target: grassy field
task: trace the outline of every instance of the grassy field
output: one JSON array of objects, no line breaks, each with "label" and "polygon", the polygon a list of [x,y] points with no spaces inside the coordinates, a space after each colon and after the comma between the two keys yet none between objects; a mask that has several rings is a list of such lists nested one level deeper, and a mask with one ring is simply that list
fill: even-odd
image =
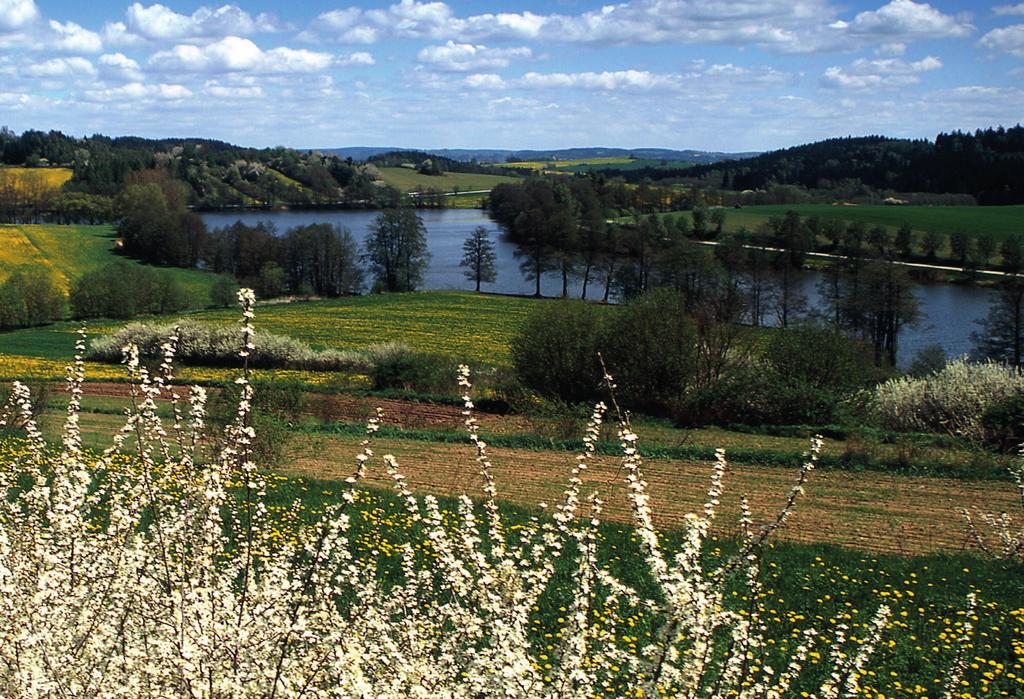
[{"label": "grassy field", "polygon": [[[404,343],[415,350],[443,354],[476,365],[504,365],[509,363],[508,341],[536,300],[522,298],[473,294],[469,292],[420,292],[408,294],[373,295],[318,301],[263,305],[257,309],[256,326],[260,329],[301,339],[318,348],[355,349],[386,342]],[[72,354],[74,324],[66,324],[0,333],[0,355],[66,361]],[[197,321],[232,324],[238,321],[238,309],[200,311],[188,317]],[[91,334],[106,333],[122,323],[93,323]],[[7,369],[0,369],[0,374],[8,374]]]},{"label": "grassy field", "polygon": [[517,181],[517,178],[499,175],[447,172],[440,175],[424,175],[411,168],[397,167],[384,167],[380,168],[384,181],[389,185],[405,193],[414,192],[420,187],[424,190],[431,189],[446,192],[451,192],[457,189],[461,191],[472,191],[489,190],[498,184]]},{"label": "grassy field", "polygon": [[49,188],[58,189],[74,175],[71,169],[58,167],[50,168],[1,167],[0,168],[0,177],[7,175],[13,175],[22,183],[34,180],[41,180]]},{"label": "grassy field", "polygon": [[773,216],[783,216],[789,210],[795,211],[803,217],[818,216],[823,220],[836,219],[852,222],[862,222],[868,226],[881,225],[896,229],[906,222],[916,231],[933,230],[947,235],[961,229],[975,235],[986,235],[1001,239],[1014,234],[1024,235],[1024,206],[993,206],[989,207],[951,206],[835,206],[823,205],[790,205],[746,206],[740,209],[727,209],[725,229],[733,231],[743,227],[753,230],[764,224]]},{"label": "grassy field", "polygon": [[[71,281],[90,271],[116,260],[128,260],[114,253],[115,235],[109,226],[48,225],[0,225],[0,282],[17,267],[23,265],[46,269],[55,275],[65,289],[69,288]],[[187,291],[195,307],[208,306],[211,288],[217,280],[214,274],[178,268],[165,268]]]},{"label": "grassy field", "polygon": [[542,173],[553,174],[582,173],[597,169],[604,170],[633,170],[649,167],[653,168],[668,167],[676,168],[685,167],[688,163],[677,161],[668,161],[622,157],[597,157],[595,158],[568,160],[545,160],[502,163],[500,167],[505,167],[527,171],[538,174]]},{"label": "grassy field", "polygon": [[582,166],[607,167],[629,165],[637,160],[626,157],[596,157],[595,158],[568,160],[548,160],[524,161],[501,163],[501,167],[536,171],[561,169]]}]

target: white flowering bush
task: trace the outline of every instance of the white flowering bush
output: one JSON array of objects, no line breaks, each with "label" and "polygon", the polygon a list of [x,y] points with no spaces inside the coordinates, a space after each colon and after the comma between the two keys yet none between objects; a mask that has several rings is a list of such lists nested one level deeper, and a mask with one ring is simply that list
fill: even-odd
[{"label": "white flowering bush", "polygon": [[978,441],[984,437],[982,418],[987,408],[1024,390],[1024,377],[1012,367],[990,361],[970,362],[964,357],[948,363],[938,372],[919,378],[907,376],[895,378],[881,384],[875,389],[874,404],[877,417],[884,427],[902,431],[939,432]]},{"label": "white flowering bush", "polygon": [[[1017,508],[1016,517],[1007,512],[996,513],[971,511],[965,508],[960,511],[965,520],[970,538],[976,547],[985,554],[1002,559],[1024,561],[1024,462],[1019,462],[1010,470],[1017,489]],[[1024,460],[1024,451],[1021,458]]]},{"label": "white flowering bush", "polygon": [[[174,356],[177,362],[192,364],[219,365],[239,365],[237,328],[188,320],[180,320],[170,324],[130,323],[90,343],[88,359],[118,363],[121,359],[124,346],[134,345],[142,358],[161,358],[163,354],[162,346],[173,336],[176,343]],[[250,366],[313,370],[318,371],[343,371],[368,372],[374,364],[373,353],[348,350],[314,350],[306,343],[294,338],[262,331],[253,331],[254,348],[248,358]]]},{"label": "white flowering bush", "polygon": [[[95,468],[83,452],[78,417],[82,389],[84,338],[67,380],[70,397],[60,448],[49,448],[32,418],[26,387],[15,384],[8,418],[24,426],[30,448],[0,467],[0,694],[5,697],[268,697],[593,697],[614,679],[633,696],[792,697],[811,654],[830,663],[824,675],[816,668],[813,697],[857,696],[874,649],[882,640],[889,609],[881,606],[859,638],[840,625],[827,640],[810,628],[801,632],[788,656],[774,661],[761,611],[736,609],[726,591],[740,584],[753,594],[759,587],[758,552],[767,537],[786,521],[815,464],[821,442],[816,439],[783,507],[769,524],[756,528],[744,500],[738,555],[710,569],[700,556],[719,505],[727,463],[719,451],[704,509],[687,518],[680,543],[670,552],[654,526],[635,433],[621,419],[622,469],[651,594],[642,594],[598,564],[600,497],[582,492],[606,408],[597,404],[588,424],[584,450],[570,466],[566,491],[550,515],[509,527],[499,507],[487,449],[472,413],[468,369],[459,370],[465,397],[465,423],[486,497],[480,507],[461,496],[453,517],[432,497],[415,498],[392,455],[375,456],[373,442],[381,418],[371,418],[345,490],[318,520],[279,538],[264,499],[268,481],[251,457],[251,385],[243,372],[237,413],[217,454],[204,454],[205,392],[196,386],[185,393],[173,384],[174,337],[164,343],[161,368],[152,374],[139,364],[137,347],[124,349],[132,388],[127,420]],[[361,482],[371,467],[386,471],[419,535],[396,552],[400,574],[386,581],[380,574],[381,553],[357,556],[350,545],[351,522]],[[643,609],[659,620],[655,633],[635,647],[592,620],[594,609]],[[557,586],[570,597],[563,632],[540,649],[529,635],[535,608]],[[243,290],[243,360],[253,352],[252,291]],[[158,417],[157,399],[170,399],[173,421]],[[950,674],[946,687],[957,687],[962,662]],[[569,567],[568,580],[556,577],[556,564]]]}]

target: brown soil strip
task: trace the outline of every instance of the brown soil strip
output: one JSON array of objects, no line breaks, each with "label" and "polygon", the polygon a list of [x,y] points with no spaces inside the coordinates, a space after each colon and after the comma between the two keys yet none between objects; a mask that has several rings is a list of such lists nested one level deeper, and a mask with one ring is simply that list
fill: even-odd
[{"label": "brown soil strip", "polygon": [[[807,493],[778,537],[787,541],[833,544],[872,553],[918,554],[961,551],[969,547],[959,508],[966,507],[995,512],[1012,511],[1015,497],[1008,484],[891,476],[883,474],[824,471],[812,474]],[[464,493],[474,496],[482,495],[470,447],[380,438],[374,445],[375,454],[393,453],[398,459],[404,474],[417,491],[448,495]],[[570,454],[494,448],[489,449],[501,498],[532,508],[543,502],[553,505],[558,502],[574,457]],[[658,527],[679,527],[688,512],[700,511],[705,500],[710,472],[709,465],[667,460],[653,460],[644,465]],[[769,522],[782,505],[796,474],[784,469],[738,465],[729,467],[717,525],[719,535],[735,533],[741,494],[749,498],[756,522]],[[359,452],[358,440],[351,438],[304,438],[292,463],[285,469],[288,474],[338,480],[350,474],[353,455]],[[606,503],[604,519],[630,523],[630,514],[617,458],[598,457],[587,472],[585,492],[597,489]],[[380,469],[371,472],[370,482],[377,485],[391,485]]]},{"label": "brown soil strip", "polygon": [[[961,551],[969,547],[960,510],[964,507],[995,513],[1014,510],[1015,502],[1011,484],[897,476],[836,470],[813,473],[804,498],[778,538],[793,541],[835,544],[867,552],[914,554]],[[374,448],[377,454],[394,453],[407,477],[418,491],[447,495],[462,493],[482,495],[470,447],[380,437]],[[491,448],[500,497],[528,507],[558,502],[574,457],[567,453]],[[362,422],[379,406],[385,410],[385,423],[407,428],[461,429],[463,418],[459,407],[389,399],[311,394],[310,413],[322,418]],[[662,527],[680,527],[687,513],[702,509],[710,472],[707,464],[657,459],[645,465],[657,524]],[[728,473],[717,526],[719,534],[735,533],[741,494],[748,497],[757,522],[769,522],[784,501],[796,474],[780,468],[734,465]],[[303,434],[291,442],[297,453],[286,470],[289,474],[328,479],[345,478],[349,473],[359,440],[352,437]],[[630,515],[616,457],[598,457],[586,475],[587,490],[597,488],[606,502],[605,519],[628,523]],[[530,420],[519,416],[477,415],[483,430],[495,432],[531,432]],[[83,393],[94,396],[127,396],[128,386],[123,383],[86,383]],[[370,481],[377,485],[391,485],[379,470],[371,473]]]}]

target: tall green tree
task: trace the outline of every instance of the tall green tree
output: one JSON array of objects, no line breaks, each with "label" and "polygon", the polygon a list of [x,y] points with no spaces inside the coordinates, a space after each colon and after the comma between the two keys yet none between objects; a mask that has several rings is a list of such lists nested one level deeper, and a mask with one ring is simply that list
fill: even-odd
[{"label": "tall green tree", "polygon": [[1024,360],[1024,278],[1015,274],[999,284],[985,320],[978,321],[981,329],[972,333],[971,337],[974,344],[974,355],[1006,363],[1020,369]]},{"label": "tall green tree", "polygon": [[493,241],[490,239],[488,230],[483,226],[477,226],[463,244],[463,257],[459,263],[461,267],[465,267],[464,276],[475,283],[475,291],[480,292],[481,282],[494,283],[497,274],[495,265],[496,257]]},{"label": "tall green tree", "polygon": [[422,278],[431,257],[427,249],[427,232],[422,220],[411,208],[390,208],[383,211],[375,218],[365,239],[363,259],[369,262],[372,274],[381,289],[388,292],[414,291],[422,282]]},{"label": "tall green tree", "polygon": [[902,260],[911,260],[913,253],[914,236],[913,231],[908,223],[904,222],[897,230],[894,242],[895,250]]},{"label": "tall green tree", "polygon": [[[39,325],[65,317],[67,306],[67,297],[53,273],[27,265],[16,268],[3,284],[10,289],[6,296],[12,308],[23,309],[22,325]],[[18,296],[22,300],[20,305],[15,300]]]},{"label": "tall green tree", "polygon": [[941,233],[935,230],[927,230],[922,239],[922,249],[925,256],[929,261],[934,261],[937,257],[939,251],[945,241],[945,236]]}]

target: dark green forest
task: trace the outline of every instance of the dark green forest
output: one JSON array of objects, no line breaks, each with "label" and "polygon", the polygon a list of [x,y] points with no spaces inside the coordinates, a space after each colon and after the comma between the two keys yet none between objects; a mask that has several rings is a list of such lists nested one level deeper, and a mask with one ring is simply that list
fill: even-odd
[{"label": "dark green forest", "polygon": [[836,138],[766,153],[751,158],[675,169],[646,168],[618,174],[632,181],[679,179],[709,187],[735,191],[764,189],[776,185],[795,185],[808,189],[841,191],[863,186],[886,192],[917,192],[970,195],[980,204],[1012,204],[1024,202],[1024,127],[1018,125],[1008,129],[1000,127],[967,133],[958,131],[940,134],[933,141],[901,139],[879,136]]}]

